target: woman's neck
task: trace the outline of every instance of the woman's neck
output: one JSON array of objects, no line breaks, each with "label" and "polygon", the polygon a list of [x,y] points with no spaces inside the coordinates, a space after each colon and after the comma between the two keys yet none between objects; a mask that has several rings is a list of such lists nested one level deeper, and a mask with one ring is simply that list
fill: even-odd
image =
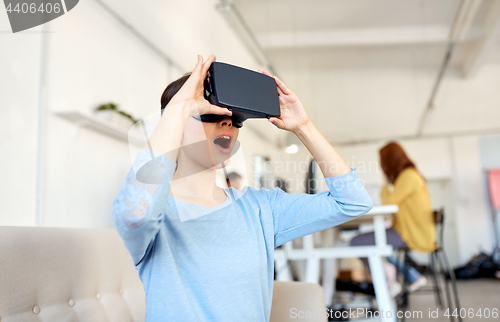
[{"label": "woman's neck", "polygon": [[226,196],[223,190],[215,184],[216,178],[216,170],[203,168],[202,166],[193,162],[189,159],[182,158],[178,163],[177,169],[172,179],[170,195],[174,197],[189,202],[209,206],[214,206],[219,204],[225,200]]}]

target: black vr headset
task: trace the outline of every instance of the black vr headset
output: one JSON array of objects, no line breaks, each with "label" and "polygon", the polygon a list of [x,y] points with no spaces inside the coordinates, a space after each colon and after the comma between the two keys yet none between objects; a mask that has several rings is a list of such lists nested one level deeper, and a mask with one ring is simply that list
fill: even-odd
[{"label": "black vr headset", "polygon": [[[234,126],[239,128],[246,119],[251,118],[259,118],[280,117],[280,106],[276,84],[273,78],[263,74],[239,67],[219,62],[213,62],[210,67],[204,83],[204,97],[213,105],[227,108],[233,112],[231,117]],[[217,122],[227,116],[214,114],[205,114],[194,117],[203,122]]]}]

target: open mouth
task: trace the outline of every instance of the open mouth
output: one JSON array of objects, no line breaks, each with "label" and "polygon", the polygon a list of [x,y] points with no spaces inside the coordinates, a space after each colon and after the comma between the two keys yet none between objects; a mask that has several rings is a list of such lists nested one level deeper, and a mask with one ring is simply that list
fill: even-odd
[{"label": "open mouth", "polygon": [[231,141],[231,137],[227,136],[222,136],[220,137],[219,137],[214,140],[214,144],[218,145],[224,149],[228,149],[230,147]]}]

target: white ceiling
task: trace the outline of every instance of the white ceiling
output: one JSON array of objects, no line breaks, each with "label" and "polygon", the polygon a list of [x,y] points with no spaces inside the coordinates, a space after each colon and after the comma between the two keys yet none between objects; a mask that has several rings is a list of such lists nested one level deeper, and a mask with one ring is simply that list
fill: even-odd
[{"label": "white ceiling", "polygon": [[336,29],[378,28],[389,27],[437,25],[450,25],[454,17],[454,13],[458,7],[459,0],[324,0],[238,0],[234,2],[252,29],[256,33],[264,32],[287,31],[301,30]]},{"label": "white ceiling", "polygon": [[[313,120],[330,141],[343,143],[414,136],[417,132],[419,119],[425,109],[447,47],[450,29],[460,4],[459,0],[234,0],[235,6],[254,35],[267,54],[277,73],[301,99]],[[435,102],[435,109],[429,112],[423,127],[423,135],[448,134],[499,128],[500,122],[500,84],[500,1],[490,0],[472,0],[481,2],[464,40],[458,44]]]}]

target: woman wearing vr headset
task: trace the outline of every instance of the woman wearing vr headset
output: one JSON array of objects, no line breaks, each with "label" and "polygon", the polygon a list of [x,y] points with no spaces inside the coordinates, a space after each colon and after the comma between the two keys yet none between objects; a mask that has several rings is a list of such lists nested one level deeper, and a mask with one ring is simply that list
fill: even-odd
[{"label": "woman wearing vr headset", "polygon": [[154,170],[142,175],[142,179],[131,169],[119,193],[113,203],[113,219],[118,231],[131,255],[143,283],[146,296],[146,321],[268,321],[270,317],[274,271],[274,249],[288,241],[346,222],[369,211],[373,204],[359,179],[356,169],[351,169],[341,157],[312,124],[299,100],[278,78],[274,76],[279,96],[281,116],[269,118],[270,122],[280,129],[290,131],[297,135],[318,163],[329,189],[316,195],[286,193],[279,188],[257,190],[246,186],[241,192],[233,188],[222,189],[215,184],[216,170],[226,165],[240,130],[230,110],[210,104],[204,97],[204,80],[215,57],[211,55],[205,63],[200,55],[192,72],[169,85],[161,97],[165,108],[158,125],[149,140],[149,150],[140,151],[136,164],[145,164],[154,150],[155,160],[162,170],[159,175]]}]

